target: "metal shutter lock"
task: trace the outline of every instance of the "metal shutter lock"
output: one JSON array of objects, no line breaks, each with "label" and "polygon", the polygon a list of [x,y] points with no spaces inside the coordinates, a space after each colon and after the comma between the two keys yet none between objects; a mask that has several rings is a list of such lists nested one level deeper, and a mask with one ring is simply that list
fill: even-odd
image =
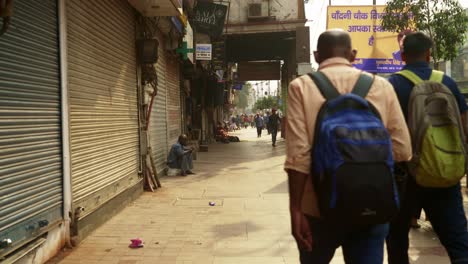
[{"label": "metal shutter lock", "polygon": [[3,249],[8,247],[12,244],[12,240],[10,239],[5,239],[1,241],[0,244],[0,249]]}]

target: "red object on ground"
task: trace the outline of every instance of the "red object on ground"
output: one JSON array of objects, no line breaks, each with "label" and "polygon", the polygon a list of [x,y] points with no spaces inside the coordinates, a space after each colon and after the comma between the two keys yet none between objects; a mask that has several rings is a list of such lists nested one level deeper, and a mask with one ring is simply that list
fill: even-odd
[{"label": "red object on ground", "polygon": [[131,248],[140,248],[144,246],[143,241],[141,239],[137,238],[135,239],[131,239],[131,243],[132,242],[129,246]]}]

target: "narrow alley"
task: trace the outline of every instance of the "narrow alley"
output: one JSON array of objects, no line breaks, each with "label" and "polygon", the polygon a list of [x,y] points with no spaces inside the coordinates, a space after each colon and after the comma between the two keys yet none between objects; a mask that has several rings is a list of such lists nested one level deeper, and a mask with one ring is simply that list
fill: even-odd
[{"label": "narrow alley", "polygon": [[[209,152],[199,153],[195,166],[196,175],[190,175],[186,177],[165,177],[161,180],[164,187],[153,193],[146,192],[141,197],[94,232],[74,250],[66,250],[48,263],[66,264],[81,263],[120,264],[159,263],[193,264],[197,263],[210,264],[261,264],[292,264],[299,263],[295,242],[290,234],[288,204],[288,194],[286,176],[282,169],[285,145],[281,139],[276,148],[272,148],[269,136],[265,135],[259,140],[254,129],[248,129],[235,133],[243,140],[239,143],[209,145]],[[449,263],[444,250],[426,223],[421,229],[412,231],[410,254],[414,262],[420,264],[440,264]],[[141,238],[144,243],[144,248],[132,249],[128,247],[132,238]],[[342,256],[339,251],[332,263],[343,263]],[[215,206],[210,206],[210,202],[214,202]]]}]

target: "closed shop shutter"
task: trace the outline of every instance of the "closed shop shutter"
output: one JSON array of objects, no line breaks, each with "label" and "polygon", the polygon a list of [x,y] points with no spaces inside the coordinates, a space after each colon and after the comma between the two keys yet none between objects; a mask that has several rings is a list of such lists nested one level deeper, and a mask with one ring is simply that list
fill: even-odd
[{"label": "closed shop shutter", "polygon": [[178,137],[181,133],[181,113],[180,92],[179,65],[178,58],[173,55],[169,55],[167,62],[167,78],[168,100],[167,98],[168,106],[168,135],[169,145],[173,144],[177,141]]},{"label": "closed shop shutter", "polygon": [[89,1],[69,0],[67,4],[68,28],[68,57],[70,117],[70,128],[73,204],[75,208],[84,207],[84,216],[89,214],[114,197],[139,182],[138,174],[139,150],[139,141],[135,47],[135,12],[126,0],[111,0]]},{"label": "closed shop shutter", "polygon": [[43,234],[49,227],[62,220],[62,163],[60,93],[57,24],[57,1],[40,1],[16,0],[14,6],[12,24],[6,34],[0,37],[0,169],[0,241],[11,239],[13,243],[9,248],[0,248],[0,259],[6,254],[27,242]]},{"label": "closed shop shutter", "polygon": [[156,38],[159,40],[159,51],[158,49],[159,58],[156,65],[158,80],[158,92],[152,110],[150,128],[150,141],[152,146],[152,150],[158,172],[162,172],[166,166],[166,161],[168,152],[167,125],[167,89],[166,70],[167,72],[166,61],[167,61],[165,52],[163,48],[164,46],[164,39],[162,34],[158,29]]}]

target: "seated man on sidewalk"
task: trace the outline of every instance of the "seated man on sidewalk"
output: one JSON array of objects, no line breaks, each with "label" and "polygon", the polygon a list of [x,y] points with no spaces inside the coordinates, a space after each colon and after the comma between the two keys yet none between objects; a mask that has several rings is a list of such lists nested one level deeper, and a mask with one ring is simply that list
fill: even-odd
[{"label": "seated man on sidewalk", "polygon": [[215,139],[224,143],[236,142],[240,142],[240,139],[236,136],[230,136],[226,130],[223,127],[221,122],[218,122],[218,125],[215,130]]},{"label": "seated man on sidewalk", "polygon": [[192,155],[193,149],[187,146],[188,139],[186,135],[183,134],[178,137],[178,142],[173,145],[172,146],[168,156],[167,163],[170,169],[181,169],[181,176],[185,176],[189,174],[195,174],[191,170],[193,167],[193,159]]}]

